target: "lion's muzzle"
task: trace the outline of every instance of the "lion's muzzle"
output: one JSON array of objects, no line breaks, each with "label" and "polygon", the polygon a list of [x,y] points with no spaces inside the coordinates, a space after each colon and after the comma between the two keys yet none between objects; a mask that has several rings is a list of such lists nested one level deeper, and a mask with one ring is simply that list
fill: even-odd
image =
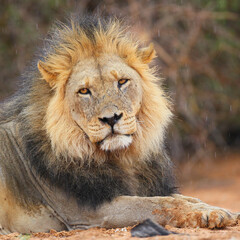
[{"label": "lion's muzzle", "polygon": [[88,134],[89,138],[93,143],[97,143],[99,145],[101,150],[107,151],[111,151],[123,149],[128,147],[132,142],[132,136],[136,131],[136,117],[127,115],[123,110],[123,112],[115,112],[111,114],[107,114],[99,116],[91,121],[88,126]]},{"label": "lion's muzzle", "polygon": [[115,114],[111,117],[107,117],[99,118],[99,119],[102,123],[107,124],[111,127],[112,133],[114,133],[114,125],[122,118],[123,114],[123,113],[118,114],[114,113]]}]

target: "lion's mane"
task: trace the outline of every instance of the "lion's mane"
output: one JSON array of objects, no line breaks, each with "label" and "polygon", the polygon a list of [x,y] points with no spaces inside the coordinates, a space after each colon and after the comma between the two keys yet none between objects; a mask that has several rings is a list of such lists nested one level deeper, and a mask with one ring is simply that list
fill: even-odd
[{"label": "lion's mane", "polygon": [[[109,200],[118,195],[138,195],[143,196],[168,195],[175,191],[174,181],[172,177],[171,163],[165,153],[163,144],[166,128],[172,116],[169,101],[159,83],[160,79],[156,76],[154,68],[150,68],[148,64],[154,56],[154,50],[150,49],[151,53],[146,56],[142,55],[140,44],[127,30],[123,23],[115,19],[102,19],[93,17],[80,19],[72,18],[69,24],[57,24],[45,44],[41,57],[37,57],[44,62],[44,66],[52,76],[48,83],[43,80],[37,68],[37,63],[33,62],[33,67],[25,72],[18,94],[1,105],[0,122],[14,121],[18,125],[24,148],[25,153],[34,171],[53,185],[59,186],[78,199],[81,204],[85,203],[95,206],[105,200]],[[93,55],[97,56],[103,53],[117,54],[131,67],[136,70],[142,79],[143,96],[140,110],[137,116],[137,131],[129,148],[110,153],[100,150],[97,145],[90,142],[83,132],[74,122],[71,118],[68,107],[64,103],[65,86],[73,68],[79,61]]]}]

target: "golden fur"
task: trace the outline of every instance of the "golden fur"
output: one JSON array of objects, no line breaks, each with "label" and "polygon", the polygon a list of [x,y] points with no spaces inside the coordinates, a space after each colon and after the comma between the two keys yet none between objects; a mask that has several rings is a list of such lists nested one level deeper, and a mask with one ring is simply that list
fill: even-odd
[{"label": "golden fur", "polygon": [[108,23],[103,32],[103,26],[94,31],[94,43],[81,28],[72,22],[72,28],[63,26],[59,28],[57,34],[61,40],[61,45],[57,45],[54,53],[51,53],[45,57],[44,62],[39,62],[38,66],[43,78],[55,89],[55,93],[50,102],[47,110],[46,119],[46,128],[51,140],[52,145],[58,155],[62,154],[80,158],[102,162],[105,158],[105,153],[89,140],[81,130],[74,122],[71,116],[69,107],[65,100],[65,91],[66,85],[77,63],[92,57],[99,59],[102,55],[118,56],[141,76],[142,96],[141,108],[137,114],[137,130],[133,137],[133,143],[126,149],[117,151],[113,153],[123,162],[131,163],[133,161],[145,159],[148,154],[158,152],[165,135],[165,129],[169,122],[172,115],[169,106],[169,102],[163,91],[159,86],[160,79],[156,76],[154,70],[148,66],[155,54],[152,44],[146,48],[141,48],[134,38],[125,29],[120,27],[121,22],[115,20]]}]

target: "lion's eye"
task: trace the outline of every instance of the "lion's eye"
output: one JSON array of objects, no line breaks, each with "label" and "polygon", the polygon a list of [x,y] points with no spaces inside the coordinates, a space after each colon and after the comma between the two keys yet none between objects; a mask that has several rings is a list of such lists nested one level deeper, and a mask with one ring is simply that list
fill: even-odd
[{"label": "lion's eye", "polygon": [[130,80],[128,79],[120,79],[118,82],[118,86],[120,87],[125,84]]},{"label": "lion's eye", "polygon": [[87,88],[83,88],[79,90],[78,93],[81,94],[86,95],[87,94],[91,94],[90,90]]}]

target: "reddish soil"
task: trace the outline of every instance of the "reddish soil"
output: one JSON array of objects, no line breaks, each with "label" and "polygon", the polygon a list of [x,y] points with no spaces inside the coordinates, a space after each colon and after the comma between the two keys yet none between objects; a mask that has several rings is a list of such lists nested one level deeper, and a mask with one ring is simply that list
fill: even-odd
[{"label": "reddish soil", "polygon": [[[234,212],[240,212],[240,157],[238,154],[237,156],[225,157],[217,161],[215,160],[211,160],[194,163],[189,163],[181,167],[179,172],[181,187],[181,192],[185,195],[196,197],[207,203],[228,209]],[[22,235],[15,233],[9,235],[1,236],[0,240],[20,239],[21,240],[36,239],[34,240],[41,239],[47,240],[54,239],[59,239],[74,240],[81,239],[88,240],[92,239],[109,240],[114,239],[118,240],[137,239],[139,238],[131,238],[130,229],[132,228],[102,229],[95,228],[87,230],[78,230],[67,232],[60,232],[52,231],[49,233],[40,233],[29,235]],[[181,228],[183,229],[174,228],[166,225],[166,228],[181,234],[177,235],[163,236],[162,237],[142,238],[143,239],[166,239],[170,240],[201,239],[219,240],[226,239],[235,240],[240,239],[240,220],[237,226],[218,230]]]}]

